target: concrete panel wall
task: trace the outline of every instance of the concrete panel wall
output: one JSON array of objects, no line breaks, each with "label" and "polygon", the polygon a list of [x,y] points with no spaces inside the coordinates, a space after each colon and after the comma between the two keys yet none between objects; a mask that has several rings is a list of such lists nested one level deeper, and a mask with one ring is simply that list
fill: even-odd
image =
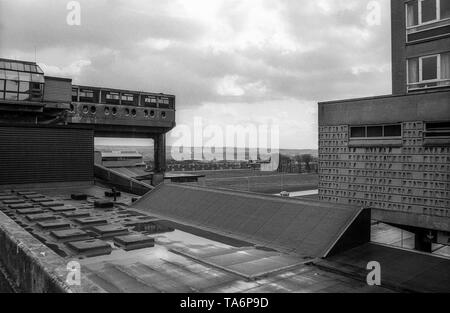
[{"label": "concrete panel wall", "polygon": [[66,79],[49,77],[45,77],[44,97],[44,101],[51,102],[61,102],[70,103],[72,98],[71,94],[72,90],[72,79]]},{"label": "concrete panel wall", "polygon": [[[445,231],[450,231],[450,147],[445,145],[425,146],[424,141],[425,121],[450,121],[450,92],[437,92],[413,96],[395,97],[381,97],[361,100],[323,103],[319,105],[319,195],[321,200],[333,202],[363,205],[372,208],[375,218],[388,222]],[[394,146],[382,143],[354,146],[349,137],[350,126],[355,125],[393,123],[402,123],[402,136]],[[395,211],[402,214],[390,214]]]}]

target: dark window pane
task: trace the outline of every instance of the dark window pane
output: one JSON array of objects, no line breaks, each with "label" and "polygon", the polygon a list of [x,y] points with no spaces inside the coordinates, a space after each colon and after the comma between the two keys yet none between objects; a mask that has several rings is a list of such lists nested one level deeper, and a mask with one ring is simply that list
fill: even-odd
[{"label": "dark window pane", "polygon": [[413,1],[407,4],[407,26],[413,26],[418,25],[418,4],[417,0],[415,1]]},{"label": "dark window pane", "polygon": [[401,135],[401,125],[388,125],[384,126],[384,137],[400,137]]},{"label": "dark window pane", "polygon": [[6,91],[18,91],[18,83],[17,81],[13,81],[7,80],[6,83]]},{"label": "dark window pane", "polygon": [[351,137],[354,138],[362,138],[366,137],[366,132],[365,127],[351,127]]},{"label": "dark window pane", "polygon": [[437,56],[433,57],[422,58],[422,80],[432,80],[437,79]]},{"label": "dark window pane", "polygon": [[382,137],[382,126],[368,126],[367,129],[367,137]]},{"label": "dark window pane", "polygon": [[426,125],[426,129],[429,130],[450,130],[450,122],[437,122],[435,123],[427,123]]},{"label": "dark window pane", "polygon": [[33,90],[40,90],[41,88],[41,84],[37,83],[32,83],[31,85]]},{"label": "dark window pane", "polygon": [[436,16],[437,10],[436,0],[425,0],[423,1],[422,2],[422,23],[423,23],[435,20],[438,17]]},{"label": "dark window pane", "polygon": [[441,0],[440,4],[441,14],[441,19],[450,18],[450,0]]},{"label": "dark window pane", "polygon": [[450,122],[438,122],[434,123],[427,123],[426,126],[427,134],[426,132],[426,137],[450,137]]}]

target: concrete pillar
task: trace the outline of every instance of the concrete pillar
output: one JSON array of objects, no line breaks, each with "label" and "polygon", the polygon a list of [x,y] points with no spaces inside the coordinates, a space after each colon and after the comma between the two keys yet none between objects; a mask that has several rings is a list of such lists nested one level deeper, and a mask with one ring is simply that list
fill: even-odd
[{"label": "concrete pillar", "polygon": [[415,232],[415,248],[416,250],[428,253],[432,253],[432,241],[429,237],[429,232],[425,230],[420,230]]},{"label": "concrete pillar", "polygon": [[156,186],[164,181],[164,174],[166,170],[166,149],[165,134],[159,134],[154,137],[154,173],[152,179],[152,185]]}]

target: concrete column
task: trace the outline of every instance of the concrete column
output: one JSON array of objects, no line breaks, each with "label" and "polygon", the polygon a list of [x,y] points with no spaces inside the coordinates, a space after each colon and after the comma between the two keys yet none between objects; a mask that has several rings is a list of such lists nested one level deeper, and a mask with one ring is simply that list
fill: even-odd
[{"label": "concrete column", "polygon": [[432,251],[432,241],[429,237],[429,233],[425,230],[420,230],[415,232],[415,249],[422,252],[431,253]]},{"label": "concrete column", "polygon": [[156,186],[164,181],[164,174],[166,170],[166,149],[165,134],[159,134],[154,137],[154,172],[152,180],[152,185]]}]

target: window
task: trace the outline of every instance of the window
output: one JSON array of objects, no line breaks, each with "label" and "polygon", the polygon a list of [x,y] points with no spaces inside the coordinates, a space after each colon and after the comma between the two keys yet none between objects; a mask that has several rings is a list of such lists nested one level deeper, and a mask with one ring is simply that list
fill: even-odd
[{"label": "window", "polygon": [[450,18],[450,0],[414,0],[410,1],[406,4],[406,13],[407,27],[413,27],[436,22],[449,18]]},{"label": "window", "polygon": [[129,94],[123,94],[122,97],[122,101],[127,101],[132,102],[134,100],[134,96]]},{"label": "window", "polygon": [[425,23],[434,21],[438,19],[437,4],[437,0],[420,0],[420,10],[421,14],[419,15],[420,17],[420,21],[421,23]]},{"label": "window", "polygon": [[0,92],[0,99],[4,99],[4,92]]},{"label": "window", "polygon": [[450,86],[450,52],[446,52],[441,54],[408,59],[407,65],[408,77],[408,89],[414,89],[431,87]]},{"label": "window", "polygon": [[448,0],[441,0],[440,3],[440,17],[441,19],[445,19],[450,18],[450,1]]},{"label": "window", "polygon": [[17,81],[15,81],[7,80],[6,82],[6,86],[5,90],[8,91],[13,91],[17,92],[18,90],[18,85],[19,85]]},{"label": "window", "polygon": [[6,69],[5,74],[6,79],[13,80],[18,80],[19,78],[18,72],[13,71],[9,71],[7,70]]},{"label": "window", "polygon": [[384,128],[384,136],[387,137],[401,137],[401,125],[397,124],[399,125],[385,125]]},{"label": "window", "polygon": [[111,100],[119,100],[119,95],[120,94],[111,92],[106,94],[106,99]]},{"label": "window", "polygon": [[30,95],[25,93],[19,93],[19,95],[18,96],[20,101],[28,100],[30,99]]},{"label": "window", "polygon": [[39,74],[31,74],[31,81],[34,82],[38,83],[42,83],[46,82],[44,80],[44,76]]},{"label": "window", "polygon": [[11,100],[15,101],[18,100],[18,94],[17,92],[13,93],[7,92],[5,94],[5,100]]},{"label": "window", "polygon": [[425,136],[428,137],[450,137],[450,122],[433,122],[431,123],[426,123],[426,131]]},{"label": "window", "polygon": [[80,97],[87,98],[93,98],[94,94],[93,95],[93,91],[89,90],[81,90],[80,93]]},{"label": "window", "polygon": [[72,90],[72,100],[73,102],[77,102],[78,100],[78,89],[74,88]]},{"label": "window", "polygon": [[366,127],[351,127],[351,137],[354,138],[362,138],[366,137]]},{"label": "window", "polygon": [[420,58],[419,69],[419,74],[421,78],[421,81],[434,80],[438,79],[438,70],[439,56],[430,56],[428,57],[424,57]]},{"label": "window", "polygon": [[368,126],[367,129],[367,137],[382,137],[383,135],[383,127],[381,126]]},{"label": "window", "polygon": [[154,97],[146,97],[145,100],[146,103],[156,103],[157,101],[158,100]]},{"label": "window", "polygon": [[30,82],[31,80],[31,75],[30,73],[20,72],[19,73],[19,80],[21,81]]},{"label": "window", "polygon": [[5,80],[0,80],[0,91],[4,91],[5,89]]},{"label": "window", "polygon": [[378,125],[356,126],[350,126],[350,139],[371,138],[388,138],[401,137],[401,124],[390,124],[386,125]]},{"label": "window", "polygon": [[19,85],[19,92],[28,93],[30,90],[30,83],[28,82],[20,82]]}]

